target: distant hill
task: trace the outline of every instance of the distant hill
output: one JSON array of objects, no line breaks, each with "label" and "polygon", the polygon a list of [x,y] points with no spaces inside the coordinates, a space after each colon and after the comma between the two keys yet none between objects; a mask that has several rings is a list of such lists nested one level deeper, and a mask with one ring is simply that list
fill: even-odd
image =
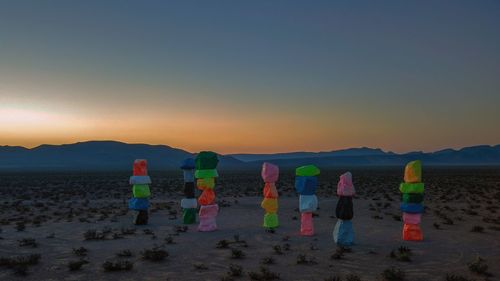
[{"label": "distant hill", "polygon": [[[384,152],[379,149],[371,149],[367,148],[340,150],[341,151],[323,152],[310,154],[304,153],[309,157],[300,157],[302,153],[292,153],[289,155],[277,154],[269,154],[267,158],[262,155],[258,155],[257,160],[247,161],[257,166],[266,160],[279,165],[282,167],[295,167],[308,164],[314,164],[320,167],[357,166],[388,166],[403,165],[410,161],[419,159],[423,161],[425,165],[459,166],[478,165],[500,165],[500,145],[492,146],[482,145],[480,146],[467,147],[457,150],[451,149],[447,149],[431,153],[417,152],[412,152],[404,154],[398,154],[391,152]],[[250,155],[231,155],[240,160],[247,159],[252,159]]]},{"label": "distant hill", "polygon": [[[143,158],[148,160],[150,170],[168,170],[177,169],[183,159],[194,156],[192,153],[182,150],[163,145],[133,144],[129,144],[112,141],[89,141],[72,144],[56,145],[43,145],[30,149],[22,147],[0,146],[0,170],[82,170],[86,171],[111,170],[131,170],[134,159]],[[226,166],[237,167],[243,162],[227,156],[221,156],[221,169]]]},{"label": "distant hill", "polygon": [[[194,157],[193,153],[163,145],[129,144],[112,141],[90,141],[71,144],[57,145],[43,145],[30,149],[17,146],[0,146],[0,170],[16,171],[21,170],[68,171],[130,170],[134,159],[143,158],[148,160],[150,170],[169,170],[178,169],[180,162],[187,157]],[[262,162],[267,161],[277,164],[284,168],[291,168],[307,164],[314,164],[322,168],[345,166],[389,166],[402,165],[411,160],[420,159],[427,165],[500,165],[500,145],[492,146],[482,145],[463,148],[458,150],[448,149],[437,151],[432,153],[414,152],[403,154],[399,154],[366,147],[324,152],[300,152],[269,154],[242,154],[220,155],[219,169],[259,169]]]},{"label": "distant hill", "polygon": [[353,148],[341,150],[324,152],[294,152],[286,153],[264,154],[231,154],[227,155],[232,157],[245,162],[264,160],[293,159],[308,158],[318,158],[340,156],[366,156],[385,155],[394,154],[391,152],[385,152],[380,149],[376,149],[364,147],[360,148]]}]

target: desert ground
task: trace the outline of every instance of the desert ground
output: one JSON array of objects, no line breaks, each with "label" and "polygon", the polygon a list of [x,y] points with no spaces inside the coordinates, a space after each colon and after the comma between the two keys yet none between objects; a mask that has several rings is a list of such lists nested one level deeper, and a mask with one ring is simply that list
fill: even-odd
[{"label": "desert ground", "polygon": [[220,172],[216,190],[221,210],[217,220],[219,230],[208,233],[196,232],[196,225],[181,224],[182,172],[152,172],[150,222],[145,226],[134,226],[126,203],[131,194],[131,188],[128,184],[129,173],[0,173],[0,280],[273,280],[347,280],[443,280],[456,281],[479,280],[500,280],[500,168],[424,168],[423,180],[426,184],[425,211],[422,224],[425,240],[421,242],[406,242],[401,239],[402,224],[399,210],[400,194],[398,188],[403,176],[401,168],[351,168],[357,192],[354,202],[354,229],[356,233],[356,244],[348,249],[337,248],[331,235],[336,221],[334,214],[336,200],[335,191],[339,175],[348,169],[322,171],[319,180],[318,194],[320,207],[314,216],[315,237],[299,237],[300,221],[297,196],[293,187],[294,176],[290,170],[282,172],[277,186],[280,193],[278,212],[281,226],[274,232],[267,232],[261,227],[264,211],[260,206],[263,183],[258,172]]}]

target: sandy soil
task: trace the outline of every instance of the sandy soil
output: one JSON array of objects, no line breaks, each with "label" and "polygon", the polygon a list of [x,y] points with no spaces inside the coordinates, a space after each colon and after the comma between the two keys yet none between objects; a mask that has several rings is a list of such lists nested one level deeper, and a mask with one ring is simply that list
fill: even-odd
[{"label": "sandy soil", "polygon": [[[227,275],[230,264],[241,265],[244,275],[233,280],[250,280],[249,272],[258,272],[262,266],[279,275],[282,280],[336,280],[327,278],[344,277],[354,274],[362,280],[384,280],[382,272],[391,267],[403,270],[406,280],[446,280],[446,274],[468,277],[462,280],[500,280],[500,226],[498,212],[498,181],[494,180],[473,202],[460,195],[468,193],[457,188],[450,194],[437,192],[426,198],[427,208],[422,225],[425,237],[424,242],[405,242],[401,240],[402,223],[399,218],[397,190],[375,192],[377,184],[358,183],[359,196],[355,201],[355,216],[353,222],[356,234],[356,245],[339,259],[331,258],[337,249],[331,236],[336,219],[334,215],[335,197],[325,195],[320,197],[320,207],[314,220],[316,235],[312,237],[298,236],[299,226],[298,199],[293,192],[283,192],[279,208],[280,228],[274,233],[265,232],[262,227],[263,211],[259,205],[262,198],[255,196],[236,197],[228,196],[219,198],[222,208],[218,218],[219,231],[209,233],[196,232],[196,225],[189,225],[186,233],[182,231],[179,203],[180,197],[177,191],[163,193],[155,198],[148,226],[133,226],[124,201],[128,196],[126,192],[108,196],[93,196],[89,193],[76,193],[57,201],[28,198],[10,198],[0,202],[0,219],[2,223],[0,235],[0,280],[219,280]],[[16,274],[15,269],[2,264],[2,258],[32,254],[41,254],[40,263],[27,267],[27,275]],[[107,260],[128,260],[134,264],[131,271],[106,272],[102,265]],[[151,261],[143,259],[141,252],[156,247],[166,250],[169,255],[163,261]],[[467,266],[479,256],[488,264],[488,276],[471,272]],[[410,261],[400,261],[390,256],[391,251],[396,251],[401,245],[411,249]],[[84,240],[84,233],[92,229],[105,234],[103,240]],[[68,262],[83,259],[89,262],[76,271],[69,271]],[[34,238],[38,246],[21,245],[19,241],[25,238]],[[239,249],[246,255],[240,259],[232,259],[232,249]],[[72,250],[83,246],[89,252],[80,258]],[[227,240],[230,246],[224,250],[216,247],[220,240]],[[117,257],[116,253],[130,249],[132,257]],[[300,255],[304,255],[311,264],[297,264]],[[225,188],[234,192],[233,181],[226,179]],[[474,225],[482,227],[482,232],[473,232]],[[262,264],[264,259],[271,260],[274,264]],[[278,247],[282,249],[282,255],[275,252]],[[19,225],[26,221],[24,231]],[[458,198],[450,202],[449,196]],[[3,185],[2,192],[9,188]],[[41,193],[32,189],[31,193]]]}]

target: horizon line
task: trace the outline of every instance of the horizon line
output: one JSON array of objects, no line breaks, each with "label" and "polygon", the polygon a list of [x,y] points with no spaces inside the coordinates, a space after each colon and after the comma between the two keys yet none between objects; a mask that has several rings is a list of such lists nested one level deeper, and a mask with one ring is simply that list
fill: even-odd
[{"label": "horizon line", "polygon": [[[456,151],[466,148],[484,146],[495,147],[500,145],[500,143],[496,144],[479,144],[467,146],[463,146],[459,148],[452,148],[450,147],[439,149],[432,151],[417,150],[402,152],[394,152],[390,150],[384,150],[383,148],[375,147],[362,146],[358,147],[352,147],[340,148],[331,150],[311,151],[294,151],[282,152],[260,153],[243,152],[233,153],[227,153],[223,154],[217,152],[218,154],[223,156],[239,154],[250,155],[270,155],[279,154],[302,153],[324,153],[333,152],[351,149],[369,149],[380,150],[385,153],[392,153],[401,155],[405,154],[414,153],[435,153],[441,151],[450,149]],[[71,143],[52,144],[44,143],[32,147],[28,147],[20,145],[0,145],[0,147],[18,147],[26,149],[31,150],[38,148],[42,146],[55,146],[72,145],[81,143],[98,142],[111,142],[132,145],[164,146],[184,151],[193,154],[198,152],[192,152],[181,148],[175,147],[165,144],[153,144],[149,143],[141,142],[136,143],[116,140],[104,139],[102,140],[88,140],[78,141]]]}]

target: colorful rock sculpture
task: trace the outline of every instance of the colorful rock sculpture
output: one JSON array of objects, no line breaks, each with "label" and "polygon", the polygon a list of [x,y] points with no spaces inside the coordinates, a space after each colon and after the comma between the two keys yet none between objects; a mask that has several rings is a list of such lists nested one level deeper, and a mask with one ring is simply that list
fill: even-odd
[{"label": "colorful rock sculpture", "polygon": [[424,196],[424,185],[422,182],[422,174],[421,161],[417,160],[408,163],[405,168],[404,178],[404,182],[400,184],[400,191],[402,194],[402,200],[400,208],[403,213],[402,217],[404,223],[402,236],[403,240],[410,241],[423,241],[423,235],[420,227],[421,215],[424,210],[423,202]]},{"label": "colorful rock sculpture", "polygon": [[355,190],[354,186],[352,182],[352,175],[349,171],[341,175],[337,187],[337,192],[338,200],[336,208],[336,216],[338,219],[333,231],[333,237],[336,244],[343,247],[350,246],[354,243],[354,232],[352,224],[353,212],[353,204],[352,199],[355,194]]},{"label": "colorful rock sculpture", "polygon": [[185,197],[181,201],[182,214],[183,224],[194,224],[196,221],[197,205],[197,201],[195,197],[195,160],[192,158],[186,158],[182,163],[181,167],[179,167],[183,170],[184,188],[184,193]]},{"label": "colorful rock sculpture", "polygon": [[137,225],[144,225],[148,223],[149,215],[148,211],[150,203],[149,202],[149,198],[151,195],[149,184],[151,184],[151,180],[147,172],[147,161],[143,159],[135,159],[133,166],[133,176],[130,177],[129,182],[132,186],[132,190],[133,198],[129,199],[128,205],[129,209],[133,211],[133,223]]},{"label": "colorful rock sculpture", "polygon": [[215,201],[215,178],[219,176],[216,168],[219,160],[216,153],[208,151],[202,151],[197,156],[195,160],[195,176],[197,180],[197,188],[201,190],[202,192],[198,199],[198,202],[200,206],[198,231],[205,232],[210,231],[214,231],[217,229],[216,218],[219,208]]},{"label": "colorful rock sculpture", "polygon": [[261,206],[265,211],[264,219],[263,223],[263,227],[269,229],[274,229],[279,226],[279,222],[277,213],[278,207],[278,193],[275,184],[279,177],[279,167],[270,163],[265,162],[262,166],[261,175],[264,181],[263,196],[263,201],[261,202]]},{"label": "colorful rock sculpture", "polygon": [[307,165],[296,168],[295,188],[299,195],[299,208],[301,215],[301,225],[300,234],[303,236],[310,236],[314,235],[313,214],[317,209],[318,205],[318,200],[315,194],[317,186],[317,177],[320,173],[320,171],[316,166],[312,165]]}]

